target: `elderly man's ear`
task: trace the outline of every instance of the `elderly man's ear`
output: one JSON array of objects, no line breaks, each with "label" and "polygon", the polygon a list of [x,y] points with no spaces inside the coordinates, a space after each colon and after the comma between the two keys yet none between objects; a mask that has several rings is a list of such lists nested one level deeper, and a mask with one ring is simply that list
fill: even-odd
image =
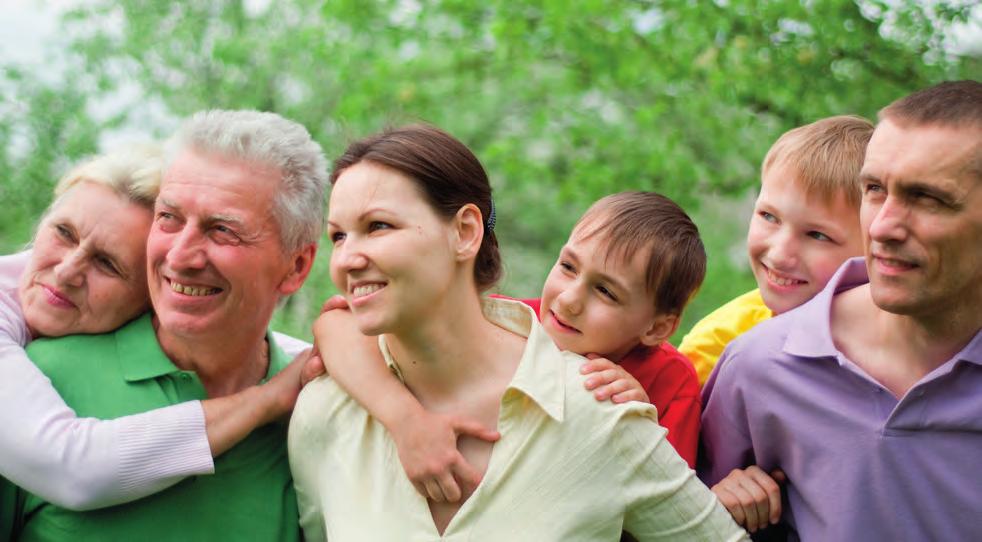
[{"label": "elderly man's ear", "polygon": [[299,249],[290,256],[290,266],[287,271],[278,288],[279,293],[283,296],[288,296],[300,289],[310,272],[317,252],[317,244],[313,243]]}]

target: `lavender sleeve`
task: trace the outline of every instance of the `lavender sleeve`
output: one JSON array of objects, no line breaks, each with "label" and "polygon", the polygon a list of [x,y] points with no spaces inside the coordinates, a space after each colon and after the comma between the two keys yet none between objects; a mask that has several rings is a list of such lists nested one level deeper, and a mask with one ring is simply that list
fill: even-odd
[{"label": "lavender sleeve", "polygon": [[702,396],[703,406],[700,435],[700,449],[697,469],[700,479],[710,488],[728,475],[734,468],[744,468],[755,463],[752,440],[742,386],[738,380],[741,376],[739,355],[731,344],[724,352],[703,388]]},{"label": "lavender sleeve", "polygon": [[30,339],[16,296],[16,280],[30,256],[27,252],[0,258],[0,474],[16,484],[57,505],[76,510],[92,509],[134,500],[161,490],[190,475],[213,473],[214,469],[201,403],[194,401],[111,420],[78,417],[26,355],[24,347]]}]

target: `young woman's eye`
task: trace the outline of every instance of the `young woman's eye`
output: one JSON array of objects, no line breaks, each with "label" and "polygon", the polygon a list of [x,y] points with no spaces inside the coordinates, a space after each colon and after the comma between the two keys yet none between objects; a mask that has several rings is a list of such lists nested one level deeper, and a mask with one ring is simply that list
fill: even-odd
[{"label": "young woman's eye", "polygon": [[329,237],[332,243],[335,245],[344,240],[346,234],[343,232],[334,231],[336,232],[331,232]]},{"label": "young woman's eye", "polygon": [[564,271],[565,271],[569,273],[573,273],[575,272],[575,268],[574,267],[571,263],[564,261],[560,260],[557,265]]},{"label": "young woman's eye", "polygon": [[758,214],[761,218],[768,222],[777,223],[778,221],[777,217],[770,213],[765,211],[759,211]]},{"label": "young woman's eye", "polygon": [[823,233],[819,231],[810,231],[806,234],[812,238],[821,241],[827,241],[829,242],[834,241],[830,237]]},{"label": "young woman's eye", "polygon": [[378,221],[373,221],[369,224],[368,229],[371,233],[372,232],[380,230],[390,229],[393,227],[389,224],[384,222]]}]

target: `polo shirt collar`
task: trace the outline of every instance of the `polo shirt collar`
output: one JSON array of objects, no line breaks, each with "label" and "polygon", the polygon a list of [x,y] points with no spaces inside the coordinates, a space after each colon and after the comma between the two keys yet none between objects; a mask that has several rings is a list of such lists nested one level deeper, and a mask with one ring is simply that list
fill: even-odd
[{"label": "polo shirt collar", "polygon": [[[548,415],[560,423],[564,417],[566,360],[538,322],[537,317],[533,309],[519,301],[494,298],[482,300],[482,307],[485,317],[493,323],[507,330],[527,338],[526,346],[516,371],[508,387],[526,396],[534,402]],[[385,343],[384,336],[379,336],[379,345],[386,363],[399,379],[403,380],[399,367],[391,355]]]},{"label": "polo shirt collar", "polygon": [[830,317],[833,298],[839,292],[867,283],[869,280],[864,258],[858,257],[845,261],[829,281],[823,290],[806,303],[788,313],[785,317],[793,319],[782,351],[788,354],[800,357],[817,358],[836,357],[839,353],[835,346],[832,338]]},{"label": "polo shirt collar", "polygon": [[[789,318],[794,318],[789,330],[783,349],[785,353],[800,357],[816,358],[835,357],[839,354],[832,339],[830,321],[832,299],[837,293],[869,282],[868,273],[864,258],[858,257],[848,260],[838,269],[824,289],[811,300],[787,314]],[[980,329],[969,343],[952,360],[960,360],[982,366],[982,329]]]},{"label": "polo shirt collar", "polygon": [[[152,313],[148,312],[116,331],[116,342],[118,357],[125,380],[131,382],[156,378],[181,371],[162,350],[157,340],[152,321]],[[267,339],[270,351],[270,359],[266,377],[262,381],[263,383],[285,367],[290,361],[289,356],[278,346],[271,333],[267,332]]]}]

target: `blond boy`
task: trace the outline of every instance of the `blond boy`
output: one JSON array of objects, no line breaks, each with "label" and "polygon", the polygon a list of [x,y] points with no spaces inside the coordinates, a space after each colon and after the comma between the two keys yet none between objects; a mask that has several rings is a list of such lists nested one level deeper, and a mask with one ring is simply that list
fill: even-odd
[{"label": "blond boy", "polygon": [[760,322],[801,305],[819,292],[846,259],[863,254],[859,223],[860,192],[858,177],[873,126],[868,120],[855,116],[833,116],[790,130],[781,136],[769,150],[762,164],[761,187],[750,223],[747,242],[750,264],[759,288],[731,300],[697,323],[683,339],[679,349],[694,363],[701,385],[705,382],[728,343]]},{"label": "blond boy", "polygon": [[[762,184],[748,231],[748,255],[758,288],[727,303],[700,321],[684,338],[679,349],[693,361],[702,385],[706,381],[727,344],[762,321],[800,306],[820,292],[844,261],[863,252],[859,216],[860,192],[859,179],[867,144],[873,132],[873,123],[857,116],[835,116],[787,131],[771,147],[762,164]],[[778,470],[767,473],[755,466],[733,471],[711,488],[737,522],[751,532],[779,521],[781,510],[779,482],[784,482],[784,473]]]}]

